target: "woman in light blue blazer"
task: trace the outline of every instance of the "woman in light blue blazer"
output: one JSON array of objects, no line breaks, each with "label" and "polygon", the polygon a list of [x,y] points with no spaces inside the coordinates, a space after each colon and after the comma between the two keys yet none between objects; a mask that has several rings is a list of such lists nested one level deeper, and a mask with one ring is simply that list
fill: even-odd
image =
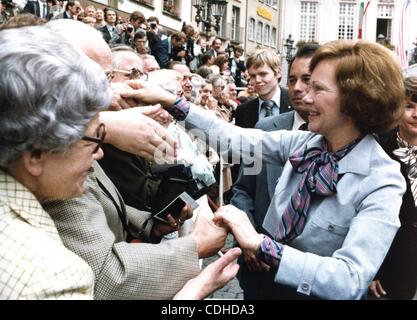
[{"label": "woman in light blue blazer", "polygon": [[[243,250],[246,260],[250,260],[254,268],[274,269],[277,288],[276,299],[295,298],[361,299],[381,264],[400,225],[398,215],[406,185],[398,163],[387,156],[371,134],[385,132],[395,126],[401,117],[405,98],[403,80],[399,66],[391,52],[379,44],[364,42],[337,41],[326,44],[315,53],[310,64],[311,78],[311,89],[304,99],[310,110],[309,121],[309,132],[299,131],[282,131],[266,132],[253,129],[244,129],[225,124],[203,110],[181,101],[166,97],[165,106],[177,119],[185,119],[186,126],[202,138],[209,134],[209,142],[223,154],[231,151],[235,158],[252,159],[254,164],[252,170],[248,170],[243,174],[257,174],[262,160],[284,166],[283,171],[264,221],[263,226],[268,234],[258,234],[252,226],[245,213],[232,206],[224,206],[215,215],[215,222],[227,224]],[[150,91],[145,89],[130,92],[124,96],[150,100]],[[266,84],[261,74],[251,78],[253,86],[260,88]],[[257,68],[267,63],[262,55],[258,55]]]}]

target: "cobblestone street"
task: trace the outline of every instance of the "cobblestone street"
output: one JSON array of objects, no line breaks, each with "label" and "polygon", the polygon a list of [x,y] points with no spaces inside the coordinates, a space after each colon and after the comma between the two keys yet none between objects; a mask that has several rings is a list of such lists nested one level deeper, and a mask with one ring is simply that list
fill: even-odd
[{"label": "cobblestone street", "polygon": [[[239,285],[238,280],[234,278],[224,287],[218,290],[211,295],[208,299],[235,299],[242,300],[243,298],[243,292]],[[219,258],[219,254],[209,258],[204,259],[203,264],[203,266],[205,266]],[[229,235],[226,242],[226,247],[229,247],[228,248],[233,246],[233,236]]]}]

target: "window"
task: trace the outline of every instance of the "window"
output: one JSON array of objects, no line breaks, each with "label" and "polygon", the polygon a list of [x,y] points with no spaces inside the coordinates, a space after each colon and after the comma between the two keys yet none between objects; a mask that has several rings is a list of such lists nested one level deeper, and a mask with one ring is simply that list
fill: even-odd
[{"label": "window", "polygon": [[317,2],[307,1],[301,1],[301,13],[300,36],[300,40],[307,41],[316,41],[317,9]]},{"label": "window", "polygon": [[378,4],[378,9],[377,14],[378,18],[393,18],[394,8],[394,4]]},{"label": "window", "polygon": [[338,39],[347,39],[352,40],[354,39],[355,19],[356,5],[353,3],[340,3],[339,10],[339,20]]},{"label": "window", "polygon": [[249,23],[249,29],[248,40],[253,41],[255,41],[255,20],[254,18],[250,18]]},{"label": "window", "polygon": [[264,31],[263,42],[264,45],[269,46],[270,44],[270,27],[269,25],[265,25]]},{"label": "window", "polygon": [[275,10],[276,9],[278,8],[277,4],[277,0],[272,0],[272,6]]},{"label": "window", "polygon": [[272,29],[270,41],[270,46],[274,48],[276,48],[277,44],[276,46],[277,34],[277,30],[274,26]]},{"label": "window", "polygon": [[239,41],[239,35],[240,17],[240,8],[233,6],[232,9],[232,16],[231,35],[231,39],[237,41]]},{"label": "window", "polygon": [[263,24],[262,22],[258,22],[257,26],[256,35],[257,33],[256,40],[258,43],[262,43],[263,28]]},{"label": "window", "polygon": [[[152,0],[137,0],[137,2],[141,3],[139,4],[144,4],[144,5],[152,7],[154,6],[153,2],[155,1]],[[106,1],[106,3],[110,1],[106,0],[105,3]],[[101,3],[103,2],[101,1],[97,1]]]},{"label": "window", "polygon": [[181,14],[180,16],[181,9],[180,11],[180,1],[170,0],[164,0],[163,3],[163,13],[179,18],[180,18]]},{"label": "window", "polygon": [[384,3],[383,4],[379,3],[377,9],[377,31],[376,36],[378,36],[382,34],[386,39],[388,42],[391,41],[392,25],[392,21],[394,14],[394,5],[393,1],[385,0],[387,1],[379,1]]}]

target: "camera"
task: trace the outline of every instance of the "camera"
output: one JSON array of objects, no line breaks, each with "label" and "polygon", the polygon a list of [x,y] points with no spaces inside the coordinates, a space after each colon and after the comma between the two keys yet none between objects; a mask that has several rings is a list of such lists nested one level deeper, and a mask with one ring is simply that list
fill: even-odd
[{"label": "camera", "polygon": [[130,33],[134,30],[134,29],[132,25],[128,25],[127,28],[127,32]]},{"label": "camera", "polygon": [[[150,168],[153,174],[161,178],[161,182],[154,201],[152,205],[152,214],[156,214],[162,210],[181,194],[185,191],[192,199],[196,200],[208,192],[209,187],[201,180],[194,177],[190,167],[183,164],[169,164],[167,165],[154,165]],[[178,212],[169,212],[174,216],[179,214],[182,208],[177,208]]]},{"label": "camera", "polygon": [[153,29],[156,29],[157,28],[157,24],[155,23],[150,23],[150,27]]}]

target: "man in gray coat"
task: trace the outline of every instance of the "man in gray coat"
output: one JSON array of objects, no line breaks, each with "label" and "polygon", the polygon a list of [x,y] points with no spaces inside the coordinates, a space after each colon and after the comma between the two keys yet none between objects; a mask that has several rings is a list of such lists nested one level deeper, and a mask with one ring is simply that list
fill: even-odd
[{"label": "man in gray coat", "polygon": [[[232,189],[233,195],[231,199],[231,204],[247,213],[256,230],[261,233],[267,234],[267,231],[262,228],[263,221],[283,168],[272,164],[262,163],[262,167],[261,172],[257,175],[245,175],[244,169],[249,165],[241,165],[238,178]],[[308,118],[307,106],[303,104],[302,99],[309,89],[309,81],[310,77],[309,64],[312,56],[318,48],[318,45],[309,44],[300,48],[290,64],[288,79],[288,92],[290,101],[294,111],[263,119],[256,124],[255,128],[261,129],[265,131],[286,130],[306,130],[306,122]],[[239,262],[241,266],[238,277],[241,286],[244,291],[244,299],[274,299],[274,273],[261,272],[257,272],[259,267],[248,265],[241,256]]]}]

